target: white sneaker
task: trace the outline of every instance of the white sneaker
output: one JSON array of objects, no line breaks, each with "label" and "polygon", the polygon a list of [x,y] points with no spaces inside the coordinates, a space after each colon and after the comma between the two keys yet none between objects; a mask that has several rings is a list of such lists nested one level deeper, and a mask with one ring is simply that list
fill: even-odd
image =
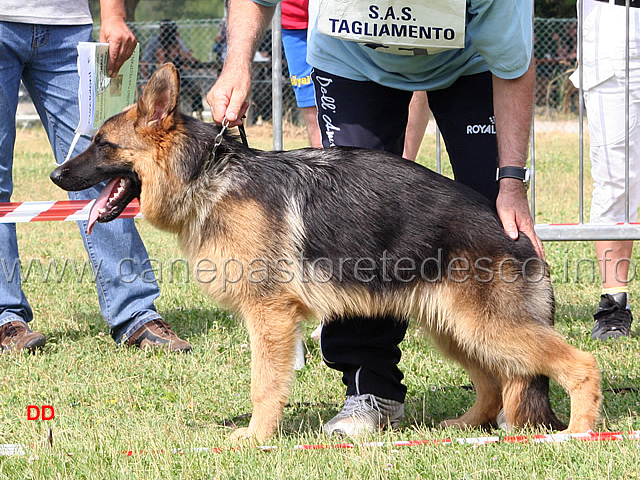
[{"label": "white sneaker", "polygon": [[404,417],[404,404],[397,401],[381,398],[368,393],[361,395],[351,395],[347,396],[342,410],[332,419],[324,425],[324,432],[329,435],[337,435],[356,436],[363,433],[374,432],[388,425],[392,427],[397,426]]}]

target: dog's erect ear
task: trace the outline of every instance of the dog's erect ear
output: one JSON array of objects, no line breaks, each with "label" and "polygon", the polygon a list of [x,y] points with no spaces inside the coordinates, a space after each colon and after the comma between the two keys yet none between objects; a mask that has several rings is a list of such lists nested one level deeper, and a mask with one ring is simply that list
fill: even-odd
[{"label": "dog's erect ear", "polygon": [[177,108],[180,83],[179,72],[173,64],[169,63],[164,65],[155,72],[144,89],[138,101],[138,117],[145,125],[150,126],[156,125],[159,126],[163,125],[166,119],[171,119]]}]

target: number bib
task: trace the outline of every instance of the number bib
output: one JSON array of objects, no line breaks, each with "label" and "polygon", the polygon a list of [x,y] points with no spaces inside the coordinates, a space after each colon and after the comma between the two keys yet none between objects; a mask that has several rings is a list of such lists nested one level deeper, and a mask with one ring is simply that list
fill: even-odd
[{"label": "number bib", "polygon": [[409,0],[376,0],[360,1],[338,0],[322,0],[319,7],[318,20],[318,32],[344,40],[357,42],[378,50],[390,53],[406,55],[430,54],[452,49],[463,48],[465,43],[466,0],[434,0],[418,4]]}]

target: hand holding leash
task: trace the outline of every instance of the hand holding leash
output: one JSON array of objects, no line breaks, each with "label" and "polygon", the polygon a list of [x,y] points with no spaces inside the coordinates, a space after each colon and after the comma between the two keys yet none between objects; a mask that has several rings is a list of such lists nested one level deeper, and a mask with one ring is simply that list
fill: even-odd
[{"label": "hand holding leash", "polygon": [[206,99],[211,109],[213,121],[221,125],[226,119],[230,126],[239,126],[242,122],[241,120],[249,105],[247,101],[250,89],[250,76],[249,72],[240,72],[232,73],[229,69],[225,68],[216,82],[208,93]]},{"label": "hand holding leash", "polygon": [[230,122],[230,126],[240,126],[242,117],[248,108],[247,100],[251,86],[251,70],[252,60],[257,47],[257,41],[260,39],[273,14],[275,7],[266,7],[250,0],[236,0],[229,3],[228,24],[234,26],[228,30],[227,53],[223,69],[218,79],[207,95],[207,101],[211,108],[213,120],[220,124],[225,116]]}]

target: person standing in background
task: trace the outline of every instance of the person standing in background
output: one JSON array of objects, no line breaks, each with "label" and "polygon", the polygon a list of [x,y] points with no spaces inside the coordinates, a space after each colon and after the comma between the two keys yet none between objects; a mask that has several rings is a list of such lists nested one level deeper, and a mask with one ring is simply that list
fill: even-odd
[{"label": "person standing in background", "polygon": [[[629,73],[630,123],[628,132],[625,127],[625,77],[626,13],[624,0],[582,0],[584,17],[580,18],[580,2],[578,2],[578,15],[582,25],[583,36],[582,47],[582,63],[570,78],[575,86],[579,87],[579,71],[583,76],[584,101],[586,105],[590,138],[590,156],[592,167],[593,191],[590,218],[592,223],[619,223],[625,221],[625,171],[626,167],[625,138],[629,134],[629,222],[637,222],[640,199],[640,73],[640,0],[630,1]],[[595,322],[592,331],[592,338],[599,340],[629,336],[633,318],[629,298],[629,270],[633,247],[633,240],[595,241],[596,253],[601,273],[602,287],[599,305],[594,317]]]}]

